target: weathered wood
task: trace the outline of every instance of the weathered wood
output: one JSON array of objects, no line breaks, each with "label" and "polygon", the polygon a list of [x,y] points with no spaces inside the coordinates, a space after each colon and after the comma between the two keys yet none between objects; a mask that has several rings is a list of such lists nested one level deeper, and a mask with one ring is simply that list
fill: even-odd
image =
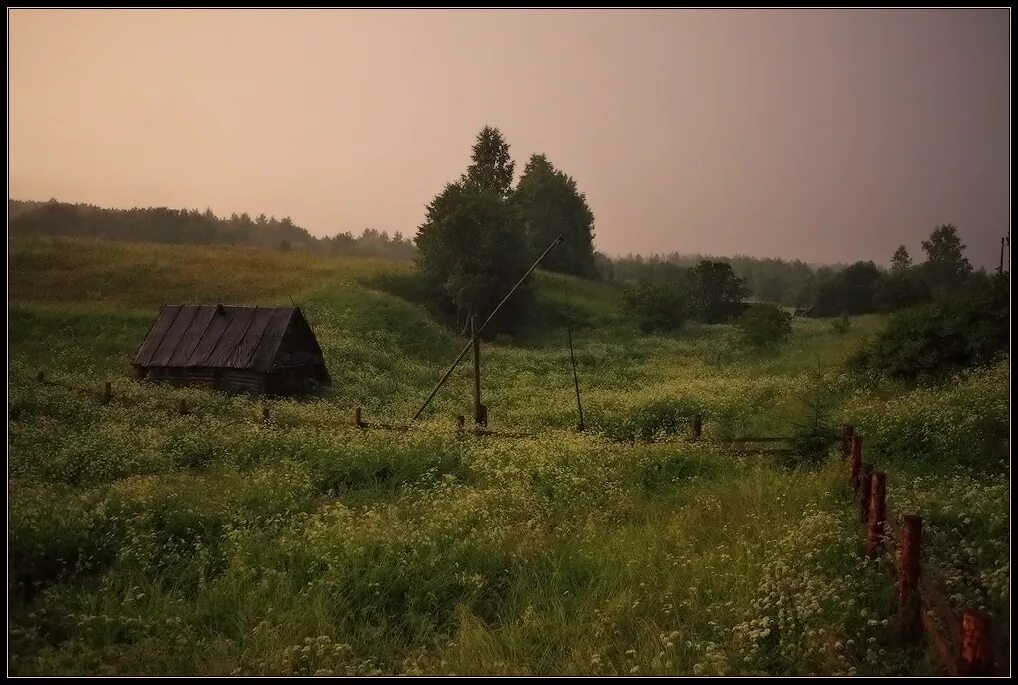
[{"label": "weathered wood", "polygon": [[182,416],[189,414],[188,409],[186,402],[183,398],[179,400],[178,409],[178,414]]},{"label": "weathered wood", "polygon": [[854,432],[854,426],[844,423],[842,431],[842,458],[847,459],[851,451]]},{"label": "weathered wood", "polygon": [[698,414],[693,417],[692,428],[692,441],[696,442],[700,440],[702,436],[702,415]]},{"label": "weathered wood", "polygon": [[871,559],[875,558],[882,552],[884,544],[884,531],[886,511],[885,507],[886,489],[886,473],[879,471],[874,471],[871,477],[871,485],[867,533],[866,556]]},{"label": "weathered wood", "polygon": [[962,676],[984,676],[991,675],[993,670],[992,643],[990,637],[990,618],[985,614],[971,610],[966,610],[962,616],[961,627],[961,644],[958,663],[958,673]]},{"label": "weathered wood", "polygon": [[928,570],[920,574],[919,581],[921,586],[924,603],[935,611],[937,618],[943,625],[952,644],[959,645],[961,640],[961,625],[946,599],[935,584]]},{"label": "weathered wood", "polygon": [[41,369],[40,369],[37,374],[37,381],[41,383],[45,383],[45,371]]},{"label": "weathered wood", "polygon": [[112,385],[110,381],[106,381],[104,385],[103,396],[103,403],[108,404],[112,399]]},{"label": "weathered wood", "polygon": [[943,638],[940,632],[940,627],[927,611],[922,611],[921,616],[924,632],[928,641],[932,643],[937,654],[938,659],[945,670],[947,675],[952,676],[958,675],[957,668],[957,660],[949,645]]},{"label": "weathered wood", "polygon": [[871,480],[873,469],[871,464],[865,463],[861,466],[860,477],[860,486],[858,490],[860,507],[860,521],[865,524],[868,521],[871,484]]},{"label": "weathered wood", "polygon": [[719,439],[714,442],[721,444],[759,443],[784,443],[791,442],[791,437],[738,437],[736,438]]},{"label": "weathered wood", "polygon": [[462,431],[465,426],[465,418],[463,415],[459,415],[456,417],[457,429],[458,431]]},{"label": "weathered wood", "polygon": [[262,423],[269,423],[270,419],[270,409],[267,404],[262,406],[262,415],[261,417]]},{"label": "weathered wood", "polygon": [[854,491],[858,490],[860,481],[859,481],[862,458],[862,441],[861,437],[857,435],[853,435],[851,454],[849,461],[849,485]]},{"label": "weathered wood", "polygon": [[364,428],[366,424],[362,421],[362,409],[360,406],[356,406],[354,414],[354,426],[358,428]]},{"label": "weathered wood", "polygon": [[[476,331],[476,335],[480,335],[504,304],[536,268],[541,261],[555,246],[564,241],[564,237],[560,234],[531,266],[489,314],[487,318]],[[409,421],[412,423],[417,420],[427,407],[466,354],[471,348],[472,342],[468,342],[436,385],[423,404]]]},{"label": "weathered wood", "polygon": [[922,530],[922,519],[914,515],[905,515],[902,521],[899,540],[898,589],[899,616],[903,632],[909,637],[915,637],[920,629],[920,613],[921,607],[919,578],[921,571],[920,562]]},{"label": "weathered wood", "polygon": [[790,455],[795,453],[795,450],[791,448],[732,448],[724,450],[726,454],[745,455]]},{"label": "weathered wood", "polygon": [[213,305],[163,307],[132,363],[140,376],[177,385],[202,385],[230,391],[274,395],[303,394],[331,381],[319,346],[301,310],[296,307],[248,307]]}]

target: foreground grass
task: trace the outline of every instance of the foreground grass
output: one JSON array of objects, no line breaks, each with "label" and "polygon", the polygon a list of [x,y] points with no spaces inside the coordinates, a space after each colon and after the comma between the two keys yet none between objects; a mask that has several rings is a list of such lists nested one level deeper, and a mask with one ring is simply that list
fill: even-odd
[{"label": "foreground grass", "polygon": [[[868,457],[891,472],[891,500],[930,516],[936,555],[960,606],[975,602],[998,613],[1007,601],[1006,481],[999,458],[1006,448],[1006,368],[976,375],[941,390],[861,389],[839,370],[841,362],[883,323],[878,317],[856,318],[846,334],[835,334],[825,321],[796,321],[793,339],[779,352],[750,352],[730,326],[694,328],[670,337],[640,337],[616,307],[618,292],[611,285],[571,282],[566,302],[557,278],[541,274],[533,326],[484,347],[485,396],[495,428],[538,432],[523,440],[456,436],[451,417],[470,413],[468,370],[458,373],[414,432],[358,431],[348,427],[353,406],[363,406],[368,421],[404,422],[462,342],[420,307],[389,292],[410,266],[366,260],[333,260],[261,250],[42,241],[15,245],[12,257],[10,416],[11,671],[24,674],[352,674],[391,673],[528,674],[883,674],[927,672],[932,664],[896,639],[888,569],[859,561],[860,529],[844,494],[838,460],[814,471],[789,471],[759,456],[736,457],[710,445],[713,438],[754,433],[786,434],[801,413],[806,371],[818,362],[831,371],[830,390],[867,439]],[[270,425],[257,423],[258,403],[200,390],[151,386],[131,380],[126,365],[162,301],[286,303],[292,298],[305,307],[325,352],[335,384],[322,399],[273,402]],[[576,436],[574,401],[561,323],[566,305],[579,325],[577,355],[591,433]],[[694,446],[677,440],[691,412],[706,415],[705,443]],[[104,407],[95,398],[104,379],[114,383],[115,401]],[[969,416],[968,442],[950,437],[961,415]],[[973,554],[952,556],[960,535]],[[181,397],[193,411],[183,418],[174,412]],[[57,384],[35,381],[39,367]]]}]

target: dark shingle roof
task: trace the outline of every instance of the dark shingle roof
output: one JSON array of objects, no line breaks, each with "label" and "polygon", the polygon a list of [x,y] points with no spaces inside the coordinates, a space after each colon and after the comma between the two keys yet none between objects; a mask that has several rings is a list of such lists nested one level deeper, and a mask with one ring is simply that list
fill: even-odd
[{"label": "dark shingle roof", "polygon": [[295,315],[305,324],[304,316],[298,307],[255,307],[212,305],[164,305],[151,329],[134,357],[132,364],[139,367],[205,367],[242,369],[266,372],[270,370],[285,333]]}]

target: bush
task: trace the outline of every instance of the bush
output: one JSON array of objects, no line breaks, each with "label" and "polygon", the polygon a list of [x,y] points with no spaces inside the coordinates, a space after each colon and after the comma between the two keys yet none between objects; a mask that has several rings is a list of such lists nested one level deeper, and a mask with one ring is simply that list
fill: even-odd
[{"label": "bush", "polygon": [[967,367],[991,365],[1009,347],[1008,299],[1007,281],[999,276],[974,281],[971,287],[956,295],[942,297],[932,303],[893,315],[887,327],[873,343],[851,359],[854,366],[894,378],[912,381],[938,381]]},{"label": "bush", "polygon": [[785,340],[791,334],[791,315],[777,306],[771,305],[756,305],[747,309],[739,320],[739,325],[748,343],[756,347],[765,347]]},{"label": "bush", "polygon": [[682,327],[689,315],[687,295],[679,284],[674,282],[651,283],[645,281],[625,291],[623,297],[626,306],[636,318],[641,330],[645,333],[676,330]]},{"label": "bush", "polygon": [[847,314],[842,314],[841,316],[831,322],[831,327],[834,332],[840,335],[846,334],[852,324]]}]

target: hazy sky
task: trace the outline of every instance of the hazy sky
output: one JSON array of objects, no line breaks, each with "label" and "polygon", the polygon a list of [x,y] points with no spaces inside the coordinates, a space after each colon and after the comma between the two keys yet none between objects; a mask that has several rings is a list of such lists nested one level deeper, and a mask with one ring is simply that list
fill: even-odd
[{"label": "hazy sky", "polygon": [[870,259],[886,264],[900,242],[918,256],[920,242],[937,223],[957,223],[975,264],[996,265],[1000,236],[1009,230],[1010,123],[1009,10],[502,10],[47,10],[9,10],[9,193],[14,199],[56,199],[121,207],[159,205],[286,216],[318,235],[372,227],[414,235],[430,199],[466,168],[473,138],[485,123],[504,131],[519,173],[531,153],[540,152],[576,179],[596,216],[597,247],[610,253],[669,251],[795,257],[818,263]]}]

